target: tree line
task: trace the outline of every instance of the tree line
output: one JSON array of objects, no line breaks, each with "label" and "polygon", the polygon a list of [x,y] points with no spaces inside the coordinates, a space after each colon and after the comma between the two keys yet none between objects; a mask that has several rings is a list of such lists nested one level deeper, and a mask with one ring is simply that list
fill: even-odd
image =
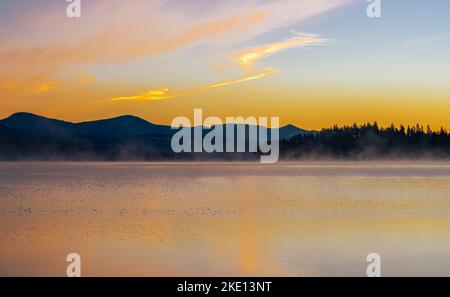
[{"label": "tree line", "polygon": [[425,128],[418,124],[415,126],[403,126],[397,127],[392,124],[390,127],[382,128],[375,122],[361,125],[344,126],[340,127],[336,125],[330,128],[324,129],[319,132],[298,135],[288,140],[282,141],[280,145],[281,152],[281,156],[285,158],[321,158],[325,157],[343,159],[399,158],[450,158],[450,134],[446,129],[442,128],[438,131],[433,131],[429,126]]}]

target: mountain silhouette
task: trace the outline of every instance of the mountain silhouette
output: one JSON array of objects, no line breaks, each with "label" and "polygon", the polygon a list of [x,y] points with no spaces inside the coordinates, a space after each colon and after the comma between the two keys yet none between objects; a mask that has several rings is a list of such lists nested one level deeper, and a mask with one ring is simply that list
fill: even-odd
[{"label": "mountain silhouette", "polygon": [[[177,131],[168,126],[154,124],[134,116],[125,116],[88,122],[76,123],[47,118],[29,113],[16,113],[5,119],[0,121],[0,160],[43,160],[92,161],[193,160],[257,160],[262,153],[185,153],[177,154],[173,152],[171,143],[173,136]],[[291,125],[279,128],[280,147],[280,159],[320,159],[324,158],[357,160],[387,158],[393,159],[404,158],[409,159],[428,158],[450,160],[450,133],[443,128],[438,131],[432,131],[428,126],[425,130],[421,125],[382,128],[376,123],[370,124],[346,126],[323,129],[319,132],[307,131]],[[234,144],[237,149],[237,139],[241,139],[239,131],[245,131],[245,142],[247,149],[250,143],[255,143],[255,139],[251,139],[249,131],[262,128],[242,124],[236,125],[228,124],[222,126],[224,134],[223,143],[227,142],[227,128],[231,125],[234,129]],[[213,128],[201,127],[191,128],[191,148],[194,141],[194,131],[203,130],[203,136],[207,135]],[[274,130],[267,134],[269,141],[273,135]]]},{"label": "mountain silhouette", "polygon": [[281,127],[279,132],[280,138],[280,139],[285,140],[289,139],[295,136],[302,134],[306,134],[315,133],[315,131],[309,131],[302,129],[299,128],[293,125],[286,125],[288,126]]},{"label": "mountain silhouette", "polygon": [[22,113],[16,113],[5,119],[0,121],[0,125],[20,132],[24,135],[41,136],[68,136],[73,135],[75,126],[73,123],[57,120],[47,118],[29,113],[20,112]]},{"label": "mountain silhouette", "polygon": [[87,135],[113,139],[120,139],[136,137],[149,134],[158,134],[169,135],[173,133],[171,127],[152,124],[138,117],[128,115],[110,119],[88,122],[86,122],[75,124],[75,130],[77,135]]},{"label": "mountain silhouette", "polygon": [[140,118],[133,116],[124,116],[108,119],[88,122],[76,123],[67,122],[59,120],[47,118],[29,113],[17,113],[1,121],[0,124],[8,128],[13,129],[27,135],[40,136],[90,136],[109,139],[119,139],[135,137],[150,134],[171,134],[171,128],[167,126],[161,126],[150,123]]},{"label": "mountain silhouette", "polygon": [[[0,121],[0,159],[28,158],[37,159],[77,159],[81,156],[87,156],[87,159],[149,159],[158,158],[162,155],[172,155],[171,138],[177,131],[168,126],[154,124],[135,116],[127,115],[114,118],[87,122],[75,123],[48,118],[30,113],[20,112]],[[294,136],[311,132],[289,125],[279,129],[280,140],[288,139]],[[247,136],[250,125],[236,125],[235,129],[240,126],[245,126]],[[208,132],[209,128],[205,128],[204,135]],[[192,128],[192,136],[194,130],[199,128]]]}]

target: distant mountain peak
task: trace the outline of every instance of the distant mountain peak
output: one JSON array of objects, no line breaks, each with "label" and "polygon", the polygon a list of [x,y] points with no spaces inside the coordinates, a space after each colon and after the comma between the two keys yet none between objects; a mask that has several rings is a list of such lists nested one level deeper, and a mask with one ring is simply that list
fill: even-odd
[{"label": "distant mountain peak", "polygon": [[38,116],[34,114],[33,113],[25,112],[24,112],[17,112],[13,114],[10,117],[26,116]]},{"label": "distant mountain peak", "polygon": [[83,123],[92,122],[109,121],[124,120],[136,120],[143,121],[147,122],[147,121],[139,117],[131,115],[123,115],[119,116],[110,118],[107,118],[96,120],[82,122],[79,124]]},{"label": "distant mountain peak", "polygon": [[72,123],[66,121],[55,119],[50,118],[32,113],[28,112],[18,112],[16,113],[15,113],[3,120],[1,121],[16,120],[34,120],[51,121],[63,123],[72,124]]},{"label": "distant mountain peak", "polygon": [[291,124],[287,124],[289,125],[286,125],[280,128],[288,128],[297,129],[301,129]]},{"label": "distant mountain peak", "polygon": [[118,119],[133,120],[140,120],[145,121],[145,120],[139,117],[132,115],[121,115],[123,116],[119,116],[112,119]]},{"label": "distant mountain peak", "polygon": [[17,112],[6,118],[7,119],[27,118],[45,118],[45,117],[37,115],[32,113],[26,112]]}]

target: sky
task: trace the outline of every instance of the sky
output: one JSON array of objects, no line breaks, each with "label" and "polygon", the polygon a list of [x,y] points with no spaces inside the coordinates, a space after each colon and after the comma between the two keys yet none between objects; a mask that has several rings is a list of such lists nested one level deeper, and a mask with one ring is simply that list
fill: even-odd
[{"label": "sky", "polygon": [[381,18],[368,18],[366,11],[369,2],[361,0],[81,0],[81,18],[66,17],[66,0],[1,0],[0,8],[0,119],[17,112],[30,112],[49,117],[78,122],[131,114],[158,124],[170,124],[176,116],[193,117],[194,108],[202,108],[204,116],[217,116],[223,118],[231,116],[279,116],[281,124],[292,124],[307,129],[320,129],[328,126],[378,121],[381,125],[419,123],[437,129],[443,126],[450,130],[450,2],[445,0],[381,0]]}]

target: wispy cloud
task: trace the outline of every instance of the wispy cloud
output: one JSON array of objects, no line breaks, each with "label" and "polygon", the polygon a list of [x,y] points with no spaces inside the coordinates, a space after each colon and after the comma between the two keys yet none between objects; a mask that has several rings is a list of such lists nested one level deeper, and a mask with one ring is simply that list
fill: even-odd
[{"label": "wispy cloud", "polygon": [[49,83],[44,83],[40,85],[36,88],[35,87],[34,92],[39,94],[46,93],[47,93],[55,89],[56,89],[56,83],[54,82],[47,82]]},{"label": "wispy cloud", "polygon": [[116,101],[128,101],[132,100],[139,101],[157,101],[170,99],[178,97],[183,96],[205,92],[210,90],[234,85],[250,81],[255,80],[261,79],[271,75],[278,71],[274,68],[266,68],[259,72],[246,76],[239,79],[223,81],[205,86],[182,91],[175,94],[171,92],[169,88],[166,88],[146,91],[138,95],[132,96],[128,96],[113,98],[107,101],[113,102]]},{"label": "wispy cloud", "polygon": [[127,101],[131,100],[144,101],[156,101],[170,99],[175,97],[178,96],[174,94],[170,94],[170,89],[168,88],[164,88],[162,89],[148,90],[138,95],[132,96],[118,97],[112,99],[108,101]]},{"label": "wispy cloud", "polygon": [[[82,39],[69,40],[63,44],[52,44],[28,48],[19,48],[0,51],[0,58],[3,62],[2,69],[16,74],[33,76],[38,75],[47,75],[64,71],[83,65],[98,65],[122,63],[146,57],[164,54],[205,40],[217,38],[224,34],[231,32],[236,32],[263,20],[265,15],[255,12],[247,14],[236,14],[227,16],[223,18],[210,20],[203,23],[176,30],[152,19],[144,19],[106,28]],[[133,32],[132,37],[129,32]]]},{"label": "wispy cloud", "polygon": [[169,94],[169,90],[168,88],[157,90],[149,90],[139,95],[114,98],[108,101],[122,101],[129,100],[150,101],[171,99],[177,97],[193,94],[230,86],[256,80],[262,79],[274,74],[279,71],[274,67],[269,67],[262,69],[254,69],[254,67],[258,61],[283,51],[290,48],[300,47],[323,44],[328,40],[314,35],[300,34],[283,41],[263,45],[253,48],[241,50],[232,61],[238,65],[245,73],[244,77],[237,79],[231,79],[211,84],[206,86],[194,88],[190,90],[178,92],[177,95]]},{"label": "wispy cloud", "polygon": [[[188,5],[180,5],[179,1],[169,0],[157,0],[151,1],[141,0],[125,1],[105,0],[86,3],[83,8],[86,18],[81,22],[69,22],[65,15],[57,13],[65,4],[61,4],[48,10],[48,15],[42,14],[43,9],[38,10],[41,16],[37,19],[19,15],[5,30],[8,36],[14,36],[5,48],[0,47],[0,60],[2,60],[2,70],[7,73],[52,75],[70,68],[88,65],[122,63],[135,59],[164,54],[182,48],[205,42],[220,44],[230,44],[246,40],[255,36],[349,3],[351,0],[274,0],[259,1],[237,0],[215,0],[213,5],[209,5],[209,1],[191,0]],[[194,16],[190,10],[191,6],[200,7],[211,7],[213,13],[197,9]],[[30,35],[38,37],[29,39]]]},{"label": "wispy cloud", "polygon": [[[20,9],[3,12],[0,11],[0,15],[8,13],[11,20],[1,29],[0,39],[9,41],[0,45],[0,59],[2,63],[0,70],[0,81],[7,80],[18,86],[8,91],[18,93],[27,93],[37,85],[35,81],[45,81],[49,77],[58,79],[58,89],[62,91],[60,80],[100,65],[102,69],[139,60],[147,61],[151,58],[187,49],[202,44],[215,51],[207,54],[212,57],[232,45],[247,41],[266,32],[270,32],[347,4],[355,0],[215,0],[186,0],[181,4],[176,0],[135,0],[129,1],[103,0],[84,3],[82,21],[69,20],[63,13],[67,3],[56,1],[45,1],[45,4],[30,5],[26,11]],[[191,91],[162,94],[153,93],[155,88],[132,96],[118,97],[113,101],[132,100],[164,100],[177,97],[192,91],[201,92],[265,78],[275,73],[275,68],[265,69],[256,69],[257,62],[265,58],[289,48],[319,42],[315,37],[297,37],[288,40],[235,53],[236,63],[244,73],[243,77],[209,84],[205,87],[193,87]],[[55,84],[42,84],[33,93],[48,93],[56,88]],[[88,75],[74,81],[79,84],[89,84],[98,79]],[[102,71],[102,81],[106,81],[113,71]],[[130,76],[138,75],[131,66]],[[159,69],[149,69],[145,75]],[[39,13],[39,18],[30,17]],[[2,92],[7,87],[1,86]],[[192,75],[196,75],[194,68]]]},{"label": "wispy cloud", "polygon": [[235,58],[234,57],[233,61],[241,66],[245,71],[249,71],[259,60],[263,59],[290,48],[324,44],[327,40],[314,35],[301,35],[299,36],[295,36],[289,39],[279,42],[273,43],[250,49],[241,50],[239,56]]},{"label": "wispy cloud", "polygon": [[59,82],[56,81],[50,78],[39,78],[35,79],[16,81],[8,80],[0,81],[0,91],[3,93],[13,94],[17,94],[17,92],[21,92],[25,94],[43,94],[48,93],[57,89]]},{"label": "wispy cloud", "polygon": [[225,87],[245,82],[264,78],[277,72],[278,71],[274,68],[265,68],[263,72],[250,75],[247,76],[239,79],[233,80],[229,80],[210,85],[202,88],[204,90],[216,89],[217,88]]}]

